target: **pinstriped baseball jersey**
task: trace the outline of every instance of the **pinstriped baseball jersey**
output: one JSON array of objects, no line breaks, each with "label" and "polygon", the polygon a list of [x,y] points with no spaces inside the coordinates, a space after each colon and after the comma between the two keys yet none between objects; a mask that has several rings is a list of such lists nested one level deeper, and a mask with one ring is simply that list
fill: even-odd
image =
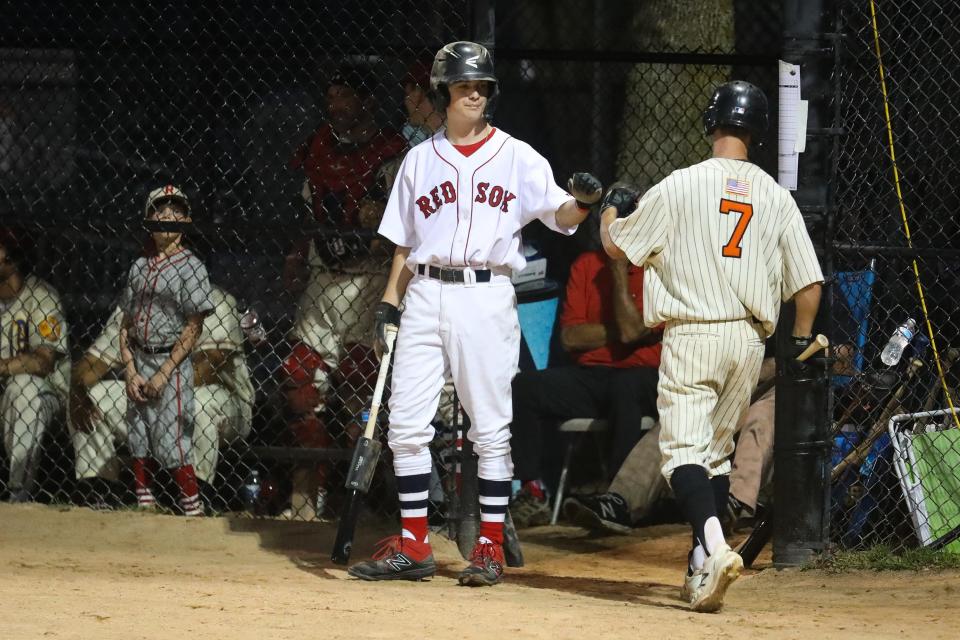
[{"label": "pinstriped baseball jersey", "polygon": [[549,162],[529,146],[498,129],[475,153],[467,157],[461,155],[446,138],[442,128],[431,138],[409,151],[401,167],[383,216],[378,232],[399,246],[412,248],[407,265],[431,264],[488,268],[506,266],[516,271],[522,270],[526,263],[521,250],[521,228],[538,218],[548,227],[566,235],[572,235],[577,227],[558,227],[554,212],[573,197],[556,185]]},{"label": "pinstriped baseball jersey", "polygon": [[[230,368],[230,379],[225,381],[231,391],[236,394],[243,403],[253,404],[255,397],[255,392],[243,351],[243,337],[239,324],[239,314],[236,300],[232,295],[215,285],[212,289],[210,299],[214,306],[214,312],[205,317],[201,335],[194,347],[194,352],[206,350],[221,350],[229,353],[234,365]],[[122,311],[118,306],[110,316],[103,330],[86,351],[112,368],[120,368],[122,364],[119,348],[119,332],[122,319]]]},{"label": "pinstriped baseball jersey", "polygon": [[131,335],[138,343],[151,347],[164,347],[172,345],[179,337],[186,323],[187,315],[212,313],[214,307],[210,300],[211,288],[207,271],[203,263],[186,248],[167,256],[141,257],[131,267],[120,305],[125,314],[132,319]]},{"label": "pinstriped baseball jersey", "polygon": [[648,327],[670,320],[717,321],[756,317],[768,335],[774,331],[782,300],[787,300],[804,287],[824,279],[798,207],[790,194],[757,166],[741,160],[714,158],[673,173],[643,195],[634,213],[610,225],[610,237],[634,264],[650,266],[645,272],[644,319]]}]

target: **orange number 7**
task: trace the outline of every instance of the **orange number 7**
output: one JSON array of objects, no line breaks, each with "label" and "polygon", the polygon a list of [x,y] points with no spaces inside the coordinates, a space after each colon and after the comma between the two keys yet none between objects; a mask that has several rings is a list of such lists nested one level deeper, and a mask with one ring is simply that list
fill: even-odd
[{"label": "orange number 7", "polygon": [[738,202],[725,199],[721,199],[720,208],[720,213],[727,214],[733,211],[741,214],[740,218],[728,242],[722,249],[722,256],[727,257],[740,258],[742,253],[741,241],[753,214],[753,209],[751,204]]}]

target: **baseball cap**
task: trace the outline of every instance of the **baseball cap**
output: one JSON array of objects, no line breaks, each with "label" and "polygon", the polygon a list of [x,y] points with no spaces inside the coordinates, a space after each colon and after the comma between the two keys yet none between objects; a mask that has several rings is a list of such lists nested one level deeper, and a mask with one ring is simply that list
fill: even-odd
[{"label": "baseball cap", "polygon": [[357,63],[350,63],[339,66],[336,70],[328,83],[328,87],[336,85],[349,87],[355,91],[359,96],[370,96],[376,83],[373,70],[369,64]]},{"label": "baseball cap", "polygon": [[186,208],[189,213],[190,208],[189,201],[185,193],[176,186],[168,184],[168,185],[152,190],[148,196],[145,208],[145,216],[150,214],[152,210],[162,203],[173,201],[178,201]]}]

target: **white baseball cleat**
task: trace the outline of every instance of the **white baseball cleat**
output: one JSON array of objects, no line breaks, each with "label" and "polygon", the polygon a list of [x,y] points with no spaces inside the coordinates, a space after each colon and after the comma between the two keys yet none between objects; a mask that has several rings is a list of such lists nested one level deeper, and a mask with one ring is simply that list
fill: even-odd
[{"label": "white baseball cleat", "polygon": [[725,594],[730,585],[738,578],[743,568],[743,559],[727,545],[723,545],[706,559],[702,573],[700,586],[691,602],[692,610],[700,612],[716,612],[722,607]]},{"label": "white baseball cleat", "polygon": [[684,575],[684,581],[680,593],[681,599],[689,603],[693,602],[695,596],[702,583],[702,570],[697,570],[691,576],[689,569]]}]

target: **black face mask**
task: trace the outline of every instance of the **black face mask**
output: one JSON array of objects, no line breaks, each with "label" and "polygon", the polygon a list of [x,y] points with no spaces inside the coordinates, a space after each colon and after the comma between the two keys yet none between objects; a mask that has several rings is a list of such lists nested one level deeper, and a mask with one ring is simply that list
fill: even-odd
[{"label": "black face mask", "polygon": [[151,232],[178,233],[184,233],[189,231],[192,227],[191,222],[179,221],[164,221],[147,219],[143,221],[144,228]]}]

